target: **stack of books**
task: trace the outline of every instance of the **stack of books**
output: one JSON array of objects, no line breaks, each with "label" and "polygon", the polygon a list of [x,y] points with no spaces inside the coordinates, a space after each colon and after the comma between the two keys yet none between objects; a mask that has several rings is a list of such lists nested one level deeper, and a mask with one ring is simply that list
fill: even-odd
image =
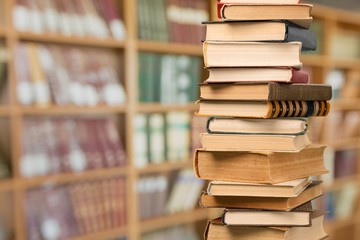
[{"label": "stack of books", "polygon": [[205,23],[207,27],[207,35],[203,45],[205,66],[210,70],[210,77],[200,86],[199,115],[210,116],[207,127],[207,132],[201,135],[202,148],[195,151],[194,170],[197,177],[206,180],[210,180],[207,191],[201,194],[200,205],[207,208],[225,208],[220,218],[209,221],[205,234],[205,239],[237,240],[242,239],[304,239],[319,240],[327,237],[323,227],[324,211],[313,209],[310,201],[322,195],[321,182],[313,180],[315,176],[327,173],[323,157],[325,146],[312,144],[307,135],[307,117],[319,117],[327,115],[330,108],[331,86],[309,84],[309,75],[301,70],[300,51],[316,50],[316,36],[308,29],[312,20],[310,13],[312,6],[291,0],[252,1],[246,0],[218,0],[219,15],[223,21]]}]

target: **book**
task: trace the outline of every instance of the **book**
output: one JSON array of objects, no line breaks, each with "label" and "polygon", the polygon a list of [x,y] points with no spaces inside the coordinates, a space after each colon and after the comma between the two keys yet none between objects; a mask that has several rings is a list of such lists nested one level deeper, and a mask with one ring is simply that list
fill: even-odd
[{"label": "book", "polygon": [[217,181],[213,181],[209,182],[207,189],[207,194],[213,196],[228,196],[267,197],[283,197],[285,198],[296,197],[304,191],[312,182],[309,178],[304,178],[275,184],[254,184],[238,182]]},{"label": "book", "polygon": [[223,213],[221,218],[224,225],[231,226],[267,226],[265,227],[274,226],[288,227],[299,226],[306,226],[310,227],[311,223],[312,215],[316,215],[320,213],[312,208],[311,202],[309,202],[296,208],[291,211],[267,211],[259,210],[233,209],[225,209]]},{"label": "book", "polygon": [[203,44],[203,51],[205,67],[285,67],[285,66],[299,69],[303,66],[300,60],[301,43],[299,42],[280,43],[272,42],[227,42],[205,41]]},{"label": "book", "polygon": [[200,99],[211,100],[235,100],[268,101],[327,101],[331,99],[332,95],[332,90],[330,85],[318,84],[285,84],[270,82],[269,83],[235,84],[200,84]]},{"label": "book", "polygon": [[204,133],[200,135],[201,144],[203,149],[215,151],[215,150],[228,151],[253,151],[288,152],[298,152],[306,147],[311,144],[311,142],[306,134],[298,135],[271,135],[259,134],[261,135],[253,134],[214,134]]},{"label": "book", "polygon": [[226,117],[211,117],[207,122],[207,133],[230,134],[263,134],[286,135],[299,135],[307,133],[307,118],[289,118],[267,119],[236,118]]},{"label": "book", "polygon": [[311,176],[315,176],[327,173],[323,160],[323,154],[325,146],[312,144],[299,152],[255,152],[227,151],[198,149],[195,154],[193,163],[195,175],[199,178],[207,180],[216,180],[255,183],[267,183],[271,184],[283,182]]},{"label": "book", "polygon": [[321,182],[314,181],[302,192],[298,196],[292,197],[267,197],[245,196],[216,196],[208,195],[205,191],[201,194],[199,202],[201,207],[210,208],[220,208],[243,209],[255,209],[270,210],[285,211],[289,211],[318,197],[322,196],[322,189]]},{"label": "book", "polygon": [[218,14],[220,18],[228,21],[241,20],[239,21],[260,20],[287,20],[291,22],[304,28],[309,28],[312,20],[310,13],[312,9],[312,5],[308,4],[235,4],[226,4],[218,4]]},{"label": "book", "polygon": [[228,41],[232,42],[243,41],[252,42],[263,41],[288,42],[297,41],[302,43],[302,50],[304,51],[315,50],[317,46],[316,41],[315,33],[309,30],[286,21],[246,21],[236,22],[215,21],[205,22],[206,28],[206,41]]},{"label": "book", "polygon": [[330,110],[330,102],[326,101],[274,101],[270,102],[248,101],[221,101],[201,100],[198,101],[199,107],[198,115],[209,116],[239,117],[250,118],[268,118],[291,117],[320,117],[327,116]]},{"label": "book", "polygon": [[306,71],[299,70],[292,68],[277,68],[263,67],[265,68],[255,67],[249,68],[245,67],[241,67],[225,68],[218,67],[214,68],[206,68],[209,72],[209,76],[205,83],[237,83],[246,82],[251,83],[260,82],[299,83],[305,84],[309,82],[309,75]]},{"label": "book", "polygon": [[150,163],[161,163],[165,161],[166,153],[165,145],[166,147],[165,138],[165,120],[163,115],[155,113],[148,116],[149,126],[148,131],[149,131],[148,135],[149,141],[148,139],[149,149],[149,157]]},{"label": "book", "polygon": [[258,240],[268,239],[285,240],[302,240],[306,235],[306,239],[313,240],[319,240],[326,239],[327,235],[324,229],[323,223],[325,212],[321,212],[312,215],[311,223],[312,223],[310,227],[259,227],[237,226],[228,226],[221,224],[221,220],[219,219],[210,220],[205,231],[205,240],[215,240],[220,238],[224,240],[243,240],[247,239]]}]

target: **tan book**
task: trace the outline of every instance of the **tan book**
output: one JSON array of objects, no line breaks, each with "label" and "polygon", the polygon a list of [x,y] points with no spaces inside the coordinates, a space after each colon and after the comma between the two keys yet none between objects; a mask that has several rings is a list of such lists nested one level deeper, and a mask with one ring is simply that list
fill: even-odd
[{"label": "tan book", "polygon": [[326,101],[242,101],[216,100],[198,100],[199,108],[198,115],[207,116],[239,117],[248,118],[270,118],[295,117],[326,116],[330,110],[330,102]]},{"label": "tan book", "polygon": [[320,214],[316,210],[314,211],[310,201],[290,211],[267,211],[259,210],[235,209],[225,209],[222,215],[222,223],[226,225],[233,226],[290,226],[288,227],[297,226],[311,226],[311,220],[313,214]]},{"label": "tan book", "polygon": [[276,184],[271,185],[269,184],[253,184],[236,182],[220,181],[211,181],[208,185],[207,194],[213,196],[237,196],[270,197],[295,197],[302,193],[305,189],[312,181],[308,178],[299,179]]},{"label": "tan book", "polygon": [[322,195],[322,189],[321,182],[315,181],[308,186],[305,190],[295,197],[266,197],[244,196],[213,196],[209,195],[204,191],[200,197],[200,206],[206,208],[220,208],[243,209],[255,209],[270,210],[285,211],[289,211],[310,201]]},{"label": "tan book", "polygon": [[231,83],[252,82],[250,83],[259,82],[273,82],[296,83],[303,83],[305,84],[309,82],[309,75],[306,71],[298,70],[288,67],[281,68],[261,67],[235,67],[231,68],[225,67],[216,67],[214,68],[206,68],[209,72],[209,78],[204,82],[209,83]]},{"label": "tan book", "polygon": [[299,69],[303,66],[300,60],[300,51],[302,46],[300,42],[279,43],[273,42],[227,42],[205,41],[203,44],[203,51],[205,67],[286,67],[293,67]]},{"label": "tan book", "polygon": [[319,213],[312,215],[311,223],[312,223],[310,227],[259,227],[237,226],[227,226],[221,223],[220,219],[209,220],[204,236],[204,240],[219,240],[217,239],[226,240],[262,240],[266,239],[277,240],[321,240],[327,238],[327,234],[324,230],[323,222],[325,213],[320,211]]},{"label": "tan book", "polygon": [[262,119],[240,118],[217,117],[213,117],[208,120],[207,127],[207,133],[214,133],[233,134],[237,133],[246,134],[263,134],[286,135],[292,135],[305,134],[307,130],[307,118],[290,118],[268,119]]},{"label": "tan book", "polygon": [[217,180],[256,183],[266,183],[273,184],[306,177],[324,174],[328,172],[324,166],[323,155],[325,145],[311,145],[299,152],[250,152],[228,151],[222,151],[199,149],[196,151],[194,159],[194,170],[197,177],[206,180]]},{"label": "tan book", "polygon": [[203,149],[217,150],[240,151],[260,151],[283,152],[298,152],[303,149],[307,146],[311,144],[311,142],[306,134],[300,135],[276,135],[268,134],[270,135],[258,134],[216,134],[202,133],[200,137],[201,142]]},{"label": "tan book", "polygon": [[332,96],[331,86],[322,84],[287,84],[268,82],[270,83],[232,84],[200,84],[200,98],[210,100],[245,100],[268,101],[309,101],[330,100]]},{"label": "tan book", "polygon": [[222,19],[227,20],[238,20],[242,21],[261,20],[287,20],[292,22],[300,26],[305,28],[309,28],[310,24],[312,23],[312,19],[311,15],[312,5],[308,4],[224,4],[219,10],[219,14]]}]

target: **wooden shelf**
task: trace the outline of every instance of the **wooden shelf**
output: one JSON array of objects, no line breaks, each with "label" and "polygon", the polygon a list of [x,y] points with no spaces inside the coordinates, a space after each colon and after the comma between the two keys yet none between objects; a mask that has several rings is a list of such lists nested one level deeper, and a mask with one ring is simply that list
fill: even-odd
[{"label": "wooden shelf", "polygon": [[121,41],[113,39],[99,39],[92,37],[80,37],[66,36],[58,34],[38,34],[26,32],[17,32],[17,36],[20,40],[37,42],[48,43],[64,44],[75,45],[86,46],[106,48],[117,48],[121,49],[125,47],[127,41]]},{"label": "wooden shelf", "polygon": [[0,192],[6,191],[10,191],[13,190],[14,186],[14,180],[12,179],[3,179],[1,180],[0,181]]},{"label": "wooden shelf", "polygon": [[302,62],[304,66],[319,67],[328,67],[330,64],[328,60],[329,60],[328,58],[322,55],[312,54],[302,54],[301,57],[301,62]]},{"label": "wooden shelf", "polygon": [[141,227],[140,231],[143,233],[153,231],[158,229],[170,227],[171,226],[184,224],[197,222],[198,221],[205,220],[208,218],[209,212],[208,214],[208,209],[196,209],[190,212],[183,212],[169,215],[148,220],[142,221],[141,223]]},{"label": "wooden shelf", "polygon": [[126,107],[124,106],[113,107],[107,106],[84,107],[76,106],[56,106],[38,107],[35,106],[31,107],[19,107],[18,111],[17,112],[28,115],[61,115],[92,114],[114,114],[125,113],[126,111]]},{"label": "wooden shelf", "polygon": [[192,166],[192,162],[187,160],[188,161],[176,162],[170,162],[158,164],[151,164],[141,169],[136,169],[136,172],[139,174],[160,173],[173,171],[180,170],[186,168],[191,168]]},{"label": "wooden shelf", "polygon": [[137,45],[139,51],[153,52],[157,53],[176,54],[180,54],[196,56],[202,56],[203,54],[202,48],[200,43],[199,42],[199,46],[195,45],[185,44],[174,43],[160,42],[155,42],[138,40]]},{"label": "wooden shelf", "polygon": [[356,149],[360,148],[360,137],[353,137],[355,138],[340,139],[336,139],[338,140],[324,143],[321,144],[327,145],[330,147],[335,149],[336,150]]},{"label": "wooden shelf", "polygon": [[89,240],[108,239],[116,239],[122,236],[126,236],[127,234],[127,228],[125,227],[121,227],[123,228],[117,228],[109,230],[99,232],[91,234],[89,234],[77,237],[69,238],[69,240]]},{"label": "wooden shelf", "polygon": [[313,9],[312,12],[312,16],[323,19],[327,19],[328,20],[333,21],[350,24],[353,25],[360,26],[360,14],[353,12],[348,11],[339,9],[335,9],[335,8],[322,5],[316,4]]},{"label": "wooden shelf", "polygon": [[10,114],[10,107],[6,106],[0,106],[0,116],[9,116]]},{"label": "wooden shelf", "polygon": [[2,38],[6,37],[6,30],[0,27],[0,38]]},{"label": "wooden shelf", "polygon": [[115,176],[123,176],[127,174],[127,167],[121,168],[114,168],[100,169],[89,171],[77,173],[67,173],[55,175],[44,176],[29,178],[24,178],[19,180],[20,184],[23,188],[32,188],[39,187],[45,185],[57,185],[69,183],[76,182],[84,180],[89,180],[99,178],[103,178]]},{"label": "wooden shelf", "polygon": [[338,230],[349,226],[357,223],[358,221],[355,217],[351,217],[346,219],[330,220],[325,220],[324,225],[326,232],[331,235],[332,232],[338,231]]},{"label": "wooden shelf", "polygon": [[360,110],[360,99],[336,99],[332,101],[331,100],[330,106],[331,104],[331,111],[334,110]]},{"label": "wooden shelf", "polygon": [[360,176],[356,175],[352,175],[350,176],[339,178],[334,179],[334,181],[329,185],[324,184],[324,190],[327,191],[333,191],[341,188],[345,185],[349,184],[350,183],[355,183],[359,182],[360,178]]},{"label": "wooden shelf", "polygon": [[178,111],[185,111],[194,112],[198,110],[198,105],[192,104],[194,103],[182,105],[173,105],[167,104],[169,105],[164,104],[154,103],[140,103],[137,108],[138,112],[147,113],[159,112]]}]

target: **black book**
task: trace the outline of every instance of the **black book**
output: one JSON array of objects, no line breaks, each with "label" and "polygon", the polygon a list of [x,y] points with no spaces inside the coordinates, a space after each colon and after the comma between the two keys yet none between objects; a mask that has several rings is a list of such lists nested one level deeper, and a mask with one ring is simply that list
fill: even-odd
[{"label": "black book", "polygon": [[302,42],[302,51],[316,50],[316,38],[315,33],[307,29],[286,21],[236,21],[232,22],[216,21],[204,22],[207,28],[206,35],[206,41],[220,41],[239,42],[237,41],[246,42],[285,42],[294,42],[292,41]]}]

